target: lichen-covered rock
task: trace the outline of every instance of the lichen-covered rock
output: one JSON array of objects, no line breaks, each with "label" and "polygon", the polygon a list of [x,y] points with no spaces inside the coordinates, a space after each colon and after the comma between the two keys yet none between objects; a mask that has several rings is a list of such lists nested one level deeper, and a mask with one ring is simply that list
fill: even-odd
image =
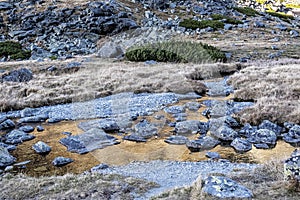
[{"label": "lichen-covered rock", "polygon": [[235,138],[230,145],[238,152],[241,152],[239,153],[250,151],[252,148],[252,144],[248,141],[244,139],[239,138]]},{"label": "lichen-covered rock", "polygon": [[266,144],[270,147],[271,147],[275,146],[277,138],[276,134],[272,131],[267,129],[260,129],[252,133],[248,139],[248,141],[254,144]]},{"label": "lichen-covered rock", "polygon": [[205,181],[204,186],[202,189],[203,192],[210,195],[220,198],[252,198],[253,196],[252,192],[250,190],[234,181],[228,178],[219,176],[209,176]]},{"label": "lichen-covered rock", "polygon": [[50,152],[51,151],[51,147],[45,143],[41,141],[40,141],[36,143],[31,147],[38,153],[41,154],[46,154]]},{"label": "lichen-covered rock", "polygon": [[220,141],[213,138],[214,137],[207,136],[203,136],[205,137],[200,137],[199,139],[195,140],[189,140],[186,144],[187,147],[190,151],[195,152],[204,150],[208,150],[212,149],[218,145],[219,143],[220,145]]},{"label": "lichen-covered rock", "polygon": [[9,154],[8,150],[4,147],[0,146],[0,167],[4,167],[8,166],[12,164],[16,161],[16,158]]},{"label": "lichen-covered rock", "polygon": [[10,144],[19,144],[25,141],[31,140],[35,138],[35,136],[25,132],[18,130],[14,130],[5,135],[5,143]]},{"label": "lichen-covered rock", "polygon": [[173,135],[175,136],[171,136],[164,140],[166,143],[180,145],[186,144],[186,143],[188,140],[188,138],[184,136],[178,135]]},{"label": "lichen-covered rock", "polygon": [[74,159],[62,157],[56,157],[52,162],[53,165],[59,167],[66,165],[74,161],[72,160]]},{"label": "lichen-covered rock", "polygon": [[292,154],[290,158],[285,161],[284,166],[284,173],[287,179],[296,179],[299,183],[300,181],[300,150],[296,149]]}]

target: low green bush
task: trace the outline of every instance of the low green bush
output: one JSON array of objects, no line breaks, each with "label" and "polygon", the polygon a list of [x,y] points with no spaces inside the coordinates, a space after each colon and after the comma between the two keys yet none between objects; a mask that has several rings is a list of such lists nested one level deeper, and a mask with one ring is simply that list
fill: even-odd
[{"label": "low green bush", "polygon": [[214,29],[224,28],[224,23],[217,20],[203,20],[199,21],[191,19],[185,19],[179,23],[179,26],[185,27],[185,28],[194,30],[198,28],[200,29],[204,29],[205,28],[210,27]]},{"label": "low green bush", "polygon": [[167,42],[164,42],[151,44],[147,44],[143,46],[138,46],[130,48],[126,51],[125,56],[128,60],[138,62],[149,60],[153,60],[161,62],[184,62],[201,63],[222,62],[226,62],[226,58],[225,53],[215,47],[205,44],[192,42],[182,41],[171,41]]},{"label": "low green bush", "polygon": [[283,20],[290,20],[288,19],[293,20],[294,20],[294,16],[285,14],[285,13],[276,12],[272,11],[267,11],[267,13],[271,15],[279,18]]},{"label": "low green bush", "polygon": [[4,42],[0,42],[0,57],[6,57],[10,56],[10,58],[14,60],[21,59],[21,60],[28,59],[31,55],[31,51],[27,51],[22,49],[22,45],[20,43],[12,41],[6,41]]},{"label": "low green bush", "polygon": [[247,7],[234,7],[234,11],[235,10],[239,12],[248,16],[252,16],[253,17],[259,14],[257,11],[251,8]]},{"label": "low green bush", "polygon": [[243,24],[243,22],[239,20],[237,20],[233,18],[228,17],[220,14],[212,14],[211,17],[213,20],[225,20],[226,23],[231,24]]}]

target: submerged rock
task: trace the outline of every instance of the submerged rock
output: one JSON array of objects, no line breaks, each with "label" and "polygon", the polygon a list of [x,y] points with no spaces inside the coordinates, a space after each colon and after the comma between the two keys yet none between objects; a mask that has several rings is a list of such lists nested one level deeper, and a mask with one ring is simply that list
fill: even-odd
[{"label": "submerged rock", "polygon": [[25,141],[31,140],[35,138],[35,136],[25,132],[18,130],[14,130],[5,135],[5,143],[10,144],[19,144]]},{"label": "submerged rock", "polygon": [[1,146],[0,147],[0,167],[4,167],[8,166],[12,164],[16,161],[16,158],[11,155],[10,154],[6,148]]},{"label": "submerged rock", "polygon": [[73,136],[69,136],[60,140],[60,143],[64,145],[68,148],[68,151],[77,153],[82,154],[87,153],[96,149],[101,149],[111,145],[119,144],[119,143],[116,138],[110,135],[105,133],[102,129],[94,128],[91,129],[81,134]]},{"label": "submerged rock", "polygon": [[45,143],[41,141],[40,141],[36,143],[31,147],[38,153],[41,154],[46,154],[50,152],[51,151],[51,147],[49,146]]},{"label": "submerged rock", "polygon": [[219,176],[210,176],[205,180],[203,189],[201,190],[205,193],[219,198],[252,198],[253,196],[252,192],[250,190],[234,181],[228,178]]},{"label": "submerged rock", "polygon": [[72,160],[74,159],[62,157],[56,157],[52,162],[53,165],[59,167],[66,165],[74,161]]}]

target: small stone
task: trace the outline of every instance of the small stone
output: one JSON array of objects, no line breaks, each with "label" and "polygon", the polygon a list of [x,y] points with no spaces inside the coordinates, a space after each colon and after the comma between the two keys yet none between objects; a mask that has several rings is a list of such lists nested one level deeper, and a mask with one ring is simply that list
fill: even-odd
[{"label": "small stone", "polygon": [[44,127],[39,125],[39,126],[36,127],[36,129],[39,133],[40,132],[44,131]]},{"label": "small stone", "polygon": [[52,162],[53,165],[59,167],[66,165],[74,161],[70,158],[60,157],[56,157]]},{"label": "small stone", "polygon": [[29,133],[34,131],[34,127],[27,125],[25,126],[23,126],[19,128],[19,130],[25,132],[25,133]]},{"label": "small stone", "polygon": [[51,151],[51,147],[49,146],[45,143],[41,141],[40,141],[36,143],[31,147],[38,153],[41,154],[46,154],[50,152]]}]

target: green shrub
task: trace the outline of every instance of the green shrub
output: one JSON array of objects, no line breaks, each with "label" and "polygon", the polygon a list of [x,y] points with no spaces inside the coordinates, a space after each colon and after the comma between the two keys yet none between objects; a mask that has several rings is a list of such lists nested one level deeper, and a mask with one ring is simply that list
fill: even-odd
[{"label": "green shrub", "polygon": [[251,8],[247,7],[234,7],[234,11],[235,10],[239,12],[248,16],[252,16],[253,17],[257,15],[258,14],[259,14],[257,11]]},{"label": "green shrub", "polygon": [[26,51],[22,49],[22,45],[20,43],[12,41],[6,41],[4,42],[0,42],[0,57],[6,57],[10,56],[10,58],[14,60],[21,59],[21,60],[28,59],[31,55],[31,51]]},{"label": "green shrub", "polygon": [[243,22],[239,20],[237,20],[233,18],[228,17],[220,14],[212,14],[211,17],[213,20],[222,20],[224,19],[226,23],[231,24],[243,24]]},{"label": "green shrub", "polygon": [[271,15],[279,18],[283,20],[290,20],[288,19],[294,20],[294,16],[285,14],[285,13],[276,12],[272,11],[268,11],[267,13]]},{"label": "green shrub", "polygon": [[191,19],[185,19],[179,23],[179,27],[180,26],[190,29],[194,30],[198,28],[200,29],[204,29],[205,28],[210,27],[214,29],[224,28],[224,23],[216,20],[205,20],[199,21]]},{"label": "green shrub", "polygon": [[135,62],[150,60],[154,60],[162,62],[186,62],[201,63],[218,62],[216,61],[225,62],[226,60],[225,53],[214,47],[206,44],[192,42],[180,41],[172,41],[168,42],[164,42],[151,44],[147,44],[143,46],[139,46],[128,49],[125,54],[126,58],[131,61],[137,61]]}]

